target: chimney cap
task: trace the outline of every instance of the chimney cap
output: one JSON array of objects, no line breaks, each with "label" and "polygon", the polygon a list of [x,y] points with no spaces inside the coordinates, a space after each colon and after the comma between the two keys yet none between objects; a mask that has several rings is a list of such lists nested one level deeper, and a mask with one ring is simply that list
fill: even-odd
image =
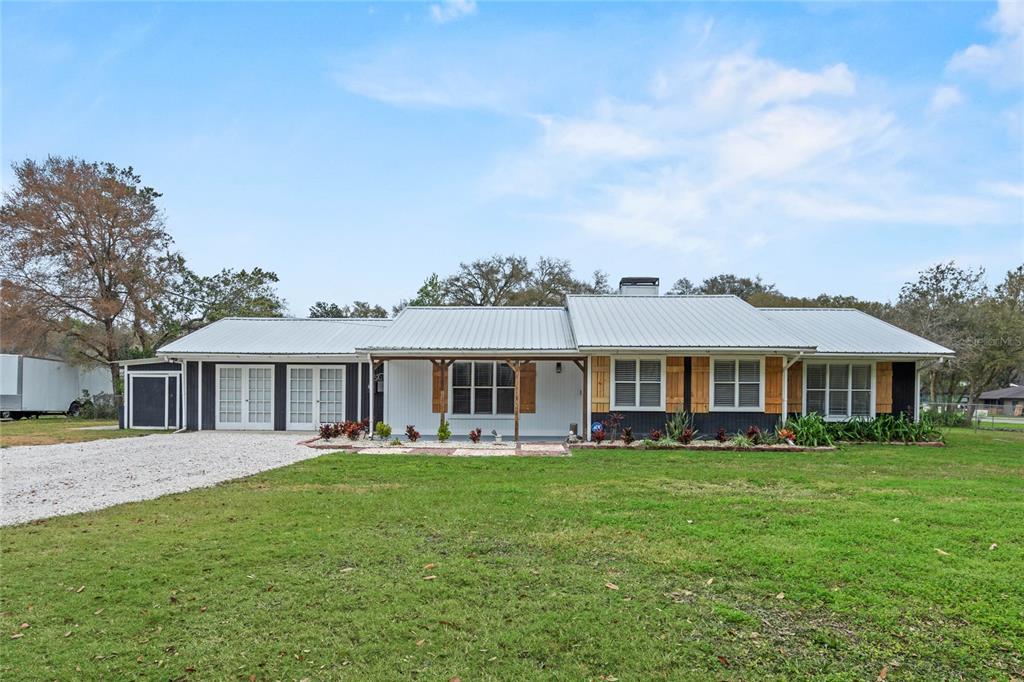
[{"label": "chimney cap", "polygon": [[659,286],[660,282],[660,278],[656,277],[622,277],[619,283],[620,287],[624,285],[636,285]]}]

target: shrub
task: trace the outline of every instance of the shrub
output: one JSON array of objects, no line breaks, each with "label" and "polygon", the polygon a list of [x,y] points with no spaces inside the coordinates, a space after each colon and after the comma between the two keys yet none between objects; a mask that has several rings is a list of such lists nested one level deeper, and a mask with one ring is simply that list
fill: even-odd
[{"label": "shrub", "polygon": [[420,437],[420,432],[416,430],[415,425],[407,425],[405,431],[406,435],[410,442],[416,442]]},{"label": "shrub", "polygon": [[605,430],[603,426],[592,430],[592,439],[599,445],[604,441],[607,435]]},{"label": "shrub", "polygon": [[807,415],[794,418],[786,421],[785,428],[793,432],[795,444],[807,447],[832,446],[835,442],[828,425],[822,417],[814,412]]},{"label": "shrub", "polygon": [[402,445],[402,441],[398,438],[393,438],[389,443],[394,446],[398,446]]},{"label": "shrub", "polygon": [[374,431],[377,436],[382,439],[387,439],[391,436],[392,432],[392,428],[387,424],[383,422],[378,422],[375,427]]},{"label": "shrub", "polygon": [[438,428],[437,437],[439,442],[447,442],[451,437],[451,432],[450,425],[444,418],[440,423]]},{"label": "shrub", "polygon": [[754,444],[760,444],[762,440],[762,432],[760,428],[755,425],[750,425],[745,434],[746,438],[750,440]]},{"label": "shrub", "polygon": [[965,412],[958,410],[937,410],[932,408],[922,411],[921,420],[923,421],[928,418],[933,427],[964,427],[968,426],[968,420]]},{"label": "shrub", "polygon": [[777,429],[777,434],[780,439],[789,443],[794,443],[796,435],[792,430],[784,426]]},{"label": "shrub", "polygon": [[632,427],[627,427],[622,428],[621,439],[625,445],[629,445],[635,441],[632,431]]},{"label": "shrub", "polygon": [[340,435],[340,425],[336,423],[323,423],[319,425],[319,430],[320,438],[326,440],[336,438]]},{"label": "shrub", "polygon": [[647,440],[656,442],[662,440],[662,431],[658,429],[653,429],[649,432]]},{"label": "shrub", "polygon": [[716,440],[721,443],[725,443],[729,438],[725,428],[724,427],[720,427],[717,432],[716,436]]},{"label": "shrub", "polygon": [[739,447],[748,448],[756,445],[755,441],[750,437],[744,434],[738,433],[728,440],[730,444]]},{"label": "shrub", "polygon": [[472,443],[479,443],[481,439],[482,431],[479,427],[474,429],[469,432],[469,437]]},{"label": "shrub", "polygon": [[341,426],[341,433],[346,436],[350,440],[358,440],[364,431],[363,423],[361,422],[346,420]]},{"label": "shrub", "polygon": [[691,427],[687,427],[678,435],[677,440],[679,443],[686,445],[690,444],[696,435],[697,431]]},{"label": "shrub", "polygon": [[621,413],[611,412],[602,422],[603,427],[611,437],[612,440],[615,440],[624,419],[624,417]]},{"label": "shrub", "polygon": [[666,423],[665,428],[665,432],[668,438],[674,441],[683,442],[682,435],[689,428],[692,432],[692,418],[687,412],[680,407],[673,414]]}]

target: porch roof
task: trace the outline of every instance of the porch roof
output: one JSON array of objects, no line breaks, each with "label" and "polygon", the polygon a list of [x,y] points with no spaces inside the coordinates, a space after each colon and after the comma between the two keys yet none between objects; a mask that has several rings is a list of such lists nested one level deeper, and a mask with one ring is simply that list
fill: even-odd
[{"label": "porch roof", "polygon": [[577,349],[565,309],[553,307],[430,307],[409,306],[397,315],[389,329],[358,350],[367,352],[392,354],[427,353],[469,354],[492,353],[575,354]]}]

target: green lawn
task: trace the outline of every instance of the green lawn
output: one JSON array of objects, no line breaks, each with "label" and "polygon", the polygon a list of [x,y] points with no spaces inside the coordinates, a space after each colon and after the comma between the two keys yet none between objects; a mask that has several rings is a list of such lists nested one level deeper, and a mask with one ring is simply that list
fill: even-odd
[{"label": "green lawn", "polygon": [[219,487],[3,530],[0,598],[0,676],[4,679],[140,678],[159,679],[568,679],[876,679],[886,666],[887,680],[1006,679],[1024,675],[1024,434],[961,430],[948,433],[949,448],[852,447],[833,453],[746,453],[581,451],[571,458],[468,459],[334,454]]},{"label": "green lawn", "polygon": [[0,447],[6,447],[28,445],[44,445],[69,442],[80,442],[104,439],[149,435],[160,431],[144,430],[89,430],[82,427],[117,425],[117,420],[91,420],[71,418],[55,415],[48,415],[35,418],[0,422]]}]

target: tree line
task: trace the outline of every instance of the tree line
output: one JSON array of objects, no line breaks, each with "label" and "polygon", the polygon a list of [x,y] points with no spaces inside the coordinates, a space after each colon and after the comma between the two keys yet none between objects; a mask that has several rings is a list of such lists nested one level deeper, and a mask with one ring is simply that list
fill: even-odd
[{"label": "tree line", "polygon": [[[5,352],[53,355],[102,365],[126,358],[152,357],[158,347],[223,317],[278,317],[287,313],[287,303],[277,292],[278,275],[258,267],[202,275],[193,271],[174,245],[157,202],[161,195],[130,168],[63,157],[48,157],[43,163],[27,160],[13,164],[15,183],[5,194],[0,212],[0,344]],[[723,273],[695,283],[686,278],[677,279],[665,295],[732,294],[758,307],[854,307],[955,350],[957,358],[928,366],[924,379],[932,400],[977,401],[980,392],[1024,378],[1024,264],[1009,273],[990,291],[983,269],[963,268],[951,262],[932,266],[904,285],[894,303],[824,293],[815,297],[790,297],[762,278]],[[318,300],[308,311],[311,318],[385,318],[409,306],[560,306],[570,294],[611,294],[608,275],[598,269],[588,278],[577,277],[569,260],[551,258],[528,259],[515,255],[497,255],[461,263],[451,275],[430,274],[412,297],[388,308],[361,299],[345,304]]]}]

